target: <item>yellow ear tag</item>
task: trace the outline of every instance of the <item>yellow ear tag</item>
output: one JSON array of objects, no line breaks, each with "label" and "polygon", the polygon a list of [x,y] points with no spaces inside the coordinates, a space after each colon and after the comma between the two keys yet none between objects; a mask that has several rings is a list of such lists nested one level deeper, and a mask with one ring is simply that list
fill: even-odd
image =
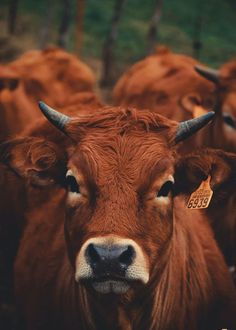
[{"label": "yellow ear tag", "polygon": [[208,207],[212,198],[213,194],[213,192],[210,186],[210,182],[211,176],[207,176],[209,177],[204,181],[202,181],[202,182],[197,190],[192,193],[188,201],[187,206],[188,209],[203,209]]},{"label": "yellow ear tag", "polygon": [[202,115],[206,114],[208,111],[206,110],[201,106],[195,105],[193,111],[193,118],[196,118],[201,116]]}]

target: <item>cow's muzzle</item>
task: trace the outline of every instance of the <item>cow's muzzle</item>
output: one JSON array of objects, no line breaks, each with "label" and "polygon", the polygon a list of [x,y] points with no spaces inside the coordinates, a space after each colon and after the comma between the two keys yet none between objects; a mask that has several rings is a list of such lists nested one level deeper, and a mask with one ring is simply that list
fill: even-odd
[{"label": "cow's muzzle", "polygon": [[99,245],[90,243],[85,252],[87,260],[93,270],[94,276],[98,278],[106,277],[110,276],[113,277],[124,277],[126,271],[131,264],[134,260],[135,256],[135,251],[132,245]]},{"label": "cow's muzzle", "polygon": [[84,243],[76,260],[76,276],[75,274],[76,281],[83,281],[90,282],[95,290],[101,293],[114,293],[118,294],[125,293],[130,287],[134,281],[137,282],[147,283],[149,279],[149,273],[147,269],[147,263],[144,255],[141,249],[133,240],[120,238],[121,237],[108,236],[110,237],[98,237],[90,239]]}]

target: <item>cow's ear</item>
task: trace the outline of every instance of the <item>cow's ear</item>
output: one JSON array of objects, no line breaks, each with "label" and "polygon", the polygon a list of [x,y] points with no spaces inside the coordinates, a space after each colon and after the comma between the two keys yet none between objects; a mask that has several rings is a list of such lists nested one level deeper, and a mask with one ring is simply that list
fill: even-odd
[{"label": "cow's ear", "polygon": [[209,111],[206,109],[211,109],[212,107],[207,103],[209,103],[210,99],[205,101],[209,101],[207,102],[203,102],[207,104],[202,104],[202,99],[200,95],[196,93],[189,93],[185,95],[180,99],[180,103],[183,109],[188,112],[191,117],[194,118],[200,117],[200,116],[205,114]]},{"label": "cow's ear", "polygon": [[201,104],[201,100],[200,95],[199,95],[195,93],[189,93],[185,95],[180,99],[181,106],[188,112],[192,115],[193,115],[194,110],[195,106],[199,106]]},{"label": "cow's ear", "polygon": [[236,154],[224,152],[223,150],[206,149],[197,151],[189,155],[183,156],[180,158],[176,165],[175,172],[175,194],[190,194],[198,188],[202,181],[207,179],[210,175],[210,186],[214,193],[215,201],[223,196],[228,195],[235,190],[236,182]]},{"label": "cow's ear", "polygon": [[18,138],[5,142],[0,145],[0,161],[11,168],[13,171],[21,177],[26,179],[31,184],[35,186],[45,186],[52,185],[56,183],[63,183],[66,170],[66,154],[54,143],[42,138],[30,137],[25,138]]}]

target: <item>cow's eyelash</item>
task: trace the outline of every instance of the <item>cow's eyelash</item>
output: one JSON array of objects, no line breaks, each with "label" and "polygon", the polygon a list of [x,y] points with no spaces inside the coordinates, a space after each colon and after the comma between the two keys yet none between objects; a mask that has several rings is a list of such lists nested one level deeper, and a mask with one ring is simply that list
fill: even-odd
[{"label": "cow's eyelash", "polygon": [[165,182],[160,189],[157,194],[157,197],[167,197],[172,189],[173,185],[173,182],[169,180]]}]

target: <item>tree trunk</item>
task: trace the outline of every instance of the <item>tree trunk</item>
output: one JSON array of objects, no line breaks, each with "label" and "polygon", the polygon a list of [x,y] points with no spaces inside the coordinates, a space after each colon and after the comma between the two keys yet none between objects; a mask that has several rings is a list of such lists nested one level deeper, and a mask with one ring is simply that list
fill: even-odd
[{"label": "tree trunk", "polygon": [[76,28],[75,47],[75,51],[78,55],[79,54],[82,44],[83,28],[84,16],[85,10],[85,6],[86,0],[77,0],[76,20]]},{"label": "tree trunk", "polygon": [[39,48],[41,49],[45,48],[48,43],[49,43],[50,35],[50,31],[51,29],[54,11],[54,7],[52,3],[53,2],[48,2],[47,9],[47,10],[43,19],[41,32],[40,33]]},{"label": "tree trunk", "polygon": [[66,48],[68,41],[68,37],[69,27],[71,20],[71,0],[62,0],[62,11],[61,22],[59,28],[59,34],[58,41],[58,45],[63,48]]},{"label": "tree trunk", "polygon": [[10,0],[9,3],[8,20],[8,32],[11,36],[12,35],[15,33],[16,29],[17,14],[18,4],[18,0]]},{"label": "tree trunk", "polygon": [[109,32],[103,46],[102,56],[103,64],[103,69],[101,81],[101,85],[105,86],[109,85],[112,81],[112,73],[111,73],[114,60],[113,53],[114,45],[117,38],[118,32],[118,26],[121,18],[123,7],[124,9],[124,4],[126,0],[115,0],[113,15]]},{"label": "tree trunk", "polygon": [[194,25],[193,42],[193,56],[197,59],[201,58],[200,57],[200,53],[202,48],[201,36],[203,23],[203,1],[201,0],[199,0],[197,3],[196,13]]},{"label": "tree trunk", "polygon": [[155,49],[156,43],[157,45],[158,35],[159,25],[161,17],[164,0],[156,0],[156,3],[154,13],[151,19],[151,20],[147,36],[148,42],[148,51],[149,53],[153,53]]}]

